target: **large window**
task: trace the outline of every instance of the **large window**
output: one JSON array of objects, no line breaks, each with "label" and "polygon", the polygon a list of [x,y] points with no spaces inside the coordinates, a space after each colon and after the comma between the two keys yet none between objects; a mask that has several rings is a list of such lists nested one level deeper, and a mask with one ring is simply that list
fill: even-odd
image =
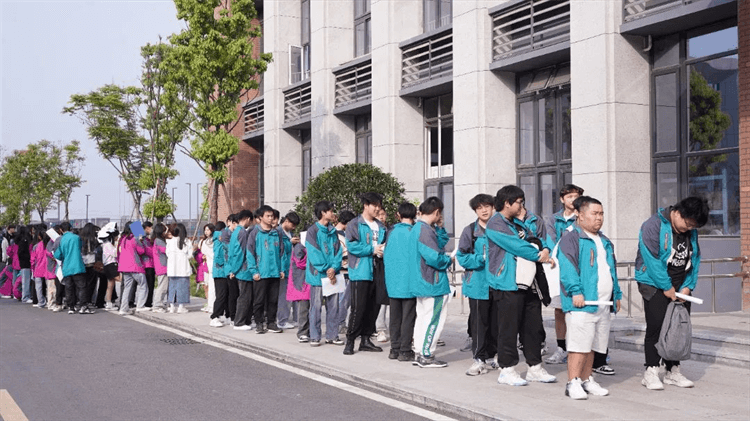
[{"label": "large window", "polygon": [[426,32],[451,24],[452,16],[452,0],[423,0],[424,28],[424,32]]},{"label": "large window", "polygon": [[364,55],[369,54],[371,49],[371,19],[370,0],[354,0],[354,17],[355,39],[355,43],[354,47],[355,51],[354,57],[358,57]]},{"label": "large window", "polygon": [[553,214],[559,206],[558,194],[560,186],[572,182],[571,169],[571,98],[568,65],[555,68],[542,69],[532,73],[524,74],[518,77],[519,92],[517,121],[518,145],[517,163],[518,183],[525,193],[527,209],[540,216],[547,216]]},{"label": "large window", "polygon": [[300,139],[302,147],[302,187],[303,191],[306,189],[312,176],[311,142],[311,130],[304,130],[300,130]]},{"label": "large window", "polygon": [[310,40],[311,36],[310,15],[310,0],[301,0],[301,46],[290,45],[289,60],[290,58],[290,85],[310,78]]},{"label": "large window", "polygon": [[654,40],[652,84],[652,137],[654,196],[654,208],[672,205],[684,197],[695,195],[707,198],[711,211],[709,222],[699,233],[706,235],[739,235],[739,113],[737,35],[737,27],[724,25],[676,34]]},{"label": "large window", "polygon": [[425,187],[426,197],[435,196],[439,197],[445,203],[444,215],[445,227],[449,235],[454,235],[454,205],[453,182],[453,132],[452,93],[438,97],[423,99],[426,153],[427,159],[426,167],[427,169]]},{"label": "large window", "polygon": [[358,163],[372,163],[372,130],[371,115],[364,115],[355,117],[356,161]]}]

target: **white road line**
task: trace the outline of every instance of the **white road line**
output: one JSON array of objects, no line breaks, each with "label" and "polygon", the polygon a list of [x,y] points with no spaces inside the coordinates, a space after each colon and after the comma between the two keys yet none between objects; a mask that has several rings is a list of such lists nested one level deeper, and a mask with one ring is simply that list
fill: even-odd
[{"label": "white road line", "polygon": [[7,390],[3,389],[0,392],[0,415],[3,421],[28,421],[28,419],[23,412],[18,406]]},{"label": "white road line", "polygon": [[165,326],[132,316],[124,316],[127,318],[163,330],[168,331],[177,335],[239,355],[322,383],[389,406],[432,420],[451,421],[456,421],[453,418],[384,396],[360,388],[295,367],[246,351],[233,347],[192,335],[170,327]]}]

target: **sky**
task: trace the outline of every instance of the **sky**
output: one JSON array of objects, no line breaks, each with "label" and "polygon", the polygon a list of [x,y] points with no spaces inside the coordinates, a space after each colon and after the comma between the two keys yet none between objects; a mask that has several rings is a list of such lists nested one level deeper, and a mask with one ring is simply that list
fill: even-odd
[{"label": "sky", "polygon": [[[132,212],[132,202],[114,168],[98,154],[93,141],[88,139],[85,126],[75,117],[60,113],[72,94],[90,92],[106,84],[138,85],[141,68],[140,47],[181,30],[185,25],[176,19],[175,7],[171,0],[134,1],[130,0],[95,0],[81,1],[59,0],[0,0],[0,31],[2,42],[0,53],[0,77],[2,84],[0,95],[0,146],[7,152],[25,149],[28,144],[44,139],[55,142],[81,141],[85,157],[82,173],[83,185],[74,191],[70,205],[70,218],[75,219],[86,218],[86,195],[89,195],[89,218],[102,217],[119,218]],[[196,184],[205,182],[204,172],[191,160],[179,153],[176,168],[181,174],[171,183],[178,206],[176,217],[180,219],[188,218],[188,201],[192,199],[190,207],[194,219],[196,214]],[[45,217],[57,218],[57,210],[51,210]],[[191,183],[191,199],[186,183]]]}]

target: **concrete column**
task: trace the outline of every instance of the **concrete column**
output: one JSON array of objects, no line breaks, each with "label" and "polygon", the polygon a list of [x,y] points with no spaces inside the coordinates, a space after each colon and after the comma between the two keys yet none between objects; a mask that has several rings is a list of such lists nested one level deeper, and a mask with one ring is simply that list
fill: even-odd
[{"label": "concrete column", "polygon": [[423,199],[425,171],[424,135],[422,111],[417,99],[402,99],[399,95],[401,84],[401,52],[398,43],[422,33],[422,2],[413,0],[372,0],[371,6],[372,32],[372,55],[373,91],[372,104],[373,164],[394,175],[397,179],[405,184],[406,196],[410,199]]},{"label": "concrete column", "polygon": [[300,195],[302,191],[301,147],[298,132],[286,131],[282,129],[284,114],[284,96],[282,89],[289,85],[289,45],[299,45],[301,38],[301,6],[299,1],[286,1],[264,0],[264,51],[273,53],[273,60],[264,76],[264,102],[265,120],[264,143],[265,191],[266,203],[283,211],[291,208],[295,203],[295,197]]},{"label": "concrete column", "polygon": [[311,113],[312,123],[312,174],[316,175],[333,166],[356,161],[353,119],[349,118],[342,120],[333,114],[335,79],[332,69],[352,59],[354,49],[353,12],[353,1],[311,0],[311,81],[312,109]]},{"label": "concrete column", "polygon": [[[739,67],[739,108],[740,130],[739,140],[740,156],[740,174],[741,242],[742,254],[750,257],[750,1],[738,1],[738,15]],[[742,311],[750,311],[750,277],[744,276],[742,286]],[[746,274],[750,268],[750,264],[743,264],[743,270]]]},{"label": "concrete column", "polygon": [[497,4],[497,0],[467,0],[453,3],[453,43],[454,47],[453,76],[454,156],[454,179],[456,219],[456,235],[460,235],[462,228],[475,220],[476,216],[467,204],[475,194],[486,193],[494,196],[498,189],[506,184],[516,184],[516,110],[515,75],[511,73],[494,73],[489,70],[491,59],[491,40],[492,22],[487,9]]}]

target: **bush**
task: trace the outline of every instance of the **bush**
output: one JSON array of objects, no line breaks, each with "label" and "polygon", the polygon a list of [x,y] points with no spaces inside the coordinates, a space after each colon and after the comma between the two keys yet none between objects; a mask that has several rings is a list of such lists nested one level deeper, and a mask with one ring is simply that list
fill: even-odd
[{"label": "bush", "polygon": [[302,196],[296,198],[297,204],[294,211],[299,214],[301,222],[297,230],[302,231],[317,221],[314,214],[314,206],[318,201],[327,200],[333,203],[336,214],[343,210],[350,210],[359,215],[363,210],[359,195],[368,192],[375,192],[383,195],[383,206],[388,216],[388,224],[396,223],[396,214],[399,204],[407,200],[404,196],[405,190],[402,183],[389,173],[385,173],[379,168],[370,164],[346,164],[331,168],[311,179],[307,189]]}]

